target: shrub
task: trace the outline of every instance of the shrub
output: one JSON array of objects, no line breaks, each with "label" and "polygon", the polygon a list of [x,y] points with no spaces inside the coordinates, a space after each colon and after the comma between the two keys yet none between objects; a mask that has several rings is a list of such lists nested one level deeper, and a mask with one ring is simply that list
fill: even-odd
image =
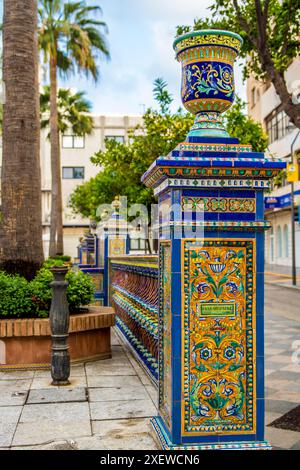
[{"label": "shrub", "polygon": [[67,280],[69,284],[67,290],[67,297],[70,308],[70,310],[78,309],[81,305],[87,305],[92,302],[94,297],[95,289],[92,278],[89,274],[84,273],[81,271],[74,271],[70,270],[66,276],[66,280]]},{"label": "shrub", "polygon": [[[54,278],[49,268],[55,265],[62,265],[64,261],[51,259],[46,261],[34,279],[30,283],[24,278],[17,275],[9,275],[0,271],[0,317],[4,316],[15,317],[48,317],[51,304],[52,290],[50,284]],[[70,269],[66,275],[66,279],[69,284],[67,288],[67,295],[70,311],[74,311],[83,305],[88,305],[93,300],[95,289],[91,276],[80,271],[74,271]]]},{"label": "shrub", "polygon": [[9,275],[4,272],[0,272],[0,316],[7,317],[16,317],[18,318],[23,316],[28,317],[33,317],[37,316],[37,307],[32,298],[29,286],[30,283],[23,277],[16,275]]},{"label": "shrub", "polygon": [[37,308],[39,317],[47,317],[49,313],[51,303],[52,291],[50,284],[53,279],[53,275],[49,268],[42,268],[37,274],[35,278],[30,282],[29,287],[31,294],[33,300]]}]

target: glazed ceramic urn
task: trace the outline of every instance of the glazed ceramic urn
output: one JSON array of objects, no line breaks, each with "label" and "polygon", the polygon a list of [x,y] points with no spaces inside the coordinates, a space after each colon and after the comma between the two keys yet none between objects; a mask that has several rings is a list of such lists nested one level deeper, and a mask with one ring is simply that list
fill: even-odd
[{"label": "glazed ceramic urn", "polygon": [[182,80],[181,95],[183,104],[188,111],[196,115],[195,123],[190,132],[189,137],[211,136],[220,137],[229,137],[222,124],[221,113],[229,109],[233,102],[235,94],[234,75],[234,63],[239,53],[243,40],[239,35],[231,32],[218,30],[200,30],[180,36],[175,40],[173,45],[177,59],[182,65]]}]

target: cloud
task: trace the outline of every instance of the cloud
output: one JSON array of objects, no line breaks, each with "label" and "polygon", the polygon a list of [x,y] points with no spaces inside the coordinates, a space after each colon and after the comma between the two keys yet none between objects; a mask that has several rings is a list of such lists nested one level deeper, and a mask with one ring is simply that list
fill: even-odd
[{"label": "cloud", "polygon": [[[212,5],[212,0],[125,0],[102,0],[103,16],[109,27],[109,40],[111,52],[111,61],[107,64],[101,64],[102,79],[96,87],[89,82],[77,78],[71,81],[70,86],[87,90],[89,99],[94,103],[94,112],[104,114],[138,114],[142,112],[141,103],[147,107],[155,105],[152,94],[153,84],[154,79],[161,76],[168,83],[168,87],[174,98],[173,109],[177,109],[181,105],[180,92],[181,75],[180,64],[176,61],[172,46],[177,24],[193,24],[193,18],[210,16],[206,6]],[[238,88],[242,90],[238,73]],[[89,0],[91,4],[95,4],[95,0]]]}]

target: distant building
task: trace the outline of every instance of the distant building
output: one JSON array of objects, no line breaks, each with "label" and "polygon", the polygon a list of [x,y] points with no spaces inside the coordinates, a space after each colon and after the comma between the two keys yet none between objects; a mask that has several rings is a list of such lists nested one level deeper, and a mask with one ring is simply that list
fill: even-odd
[{"label": "distant building", "polygon": [[[268,135],[269,141],[268,153],[277,157],[286,159],[287,163],[291,161],[291,146],[299,130],[292,125],[288,117],[282,109],[280,100],[272,84],[259,82],[251,76],[247,81],[248,114],[255,120],[261,123],[265,131]],[[271,222],[272,227],[266,234],[266,263],[281,266],[291,266],[291,185],[283,180],[283,186],[274,190],[269,194],[265,195],[265,212],[266,218]],[[295,59],[286,72],[286,81],[288,85],[289,91],[296,91],[295,97],[300,100],[300,58]],[[294,187],[295,191],[295,208],[296,262],[297,267],[300,267],[300,227],[299,223],[300,191],[300,182],[296,182]],[[294,144],[294,151],[299,153],[300,149],[300,134]]]},{"label": "distant building", "polygon": [[[90,226],[90,220],[74,214],[68,206],[69,199],[71,194],[77,186],[87,181],[100,170],[91,163],[90,158],[94,153],[100,150],[105,150],[105,139],[115,139],[120,142],[128,143],[128,130],[133,128],[142,123],[142,116],[114,116],[94,115],[94,129],[92,134],[84,137],[76,136],[69,134],[61,136],[61,154],[63,206],[64,246],[64,253],[77,258],[77,247],[79,239]],[[40,151],[41,159],[42,212],[44,252],[48,257],[51,204],[51,176],[50,143],[47,137],[49,130],[41,131],[41,147]],[[2,156],[2,148],[0,148],[0,167]]]}]

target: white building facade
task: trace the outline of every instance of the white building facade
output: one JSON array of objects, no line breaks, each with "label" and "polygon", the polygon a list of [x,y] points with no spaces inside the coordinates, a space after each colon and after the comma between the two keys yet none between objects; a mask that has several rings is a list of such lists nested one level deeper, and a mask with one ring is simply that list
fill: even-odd
[{"label": "white building facade", "polygon": [[[292,125],[288,117],[282,109],[280,100],[272,84],[261,83],[250,77],[247,82],[248,114],[255,120],[261,123],[269,138],[268,155],[286,159],[287,163],[292,162],[292,142],[294,155],[300,152],[300,137],[299,130]],[[265,201],[265,217],[271,222],[272,227],[266,234],[266,256],[265,260],[267,264],[277,266],[291,266],[292,260],[291,183],[284,181],[282,187],[275,187],[270,194],[266,194]],[[286,81],[289,91],[293,94],[295,101],[300,99],[300,58],[296,58],[286,71]],[[300,227],[299,223],[300,203],[300,181],[294,183],[295,199],[295,217],[294,221],[296,246],[296,266],[300,269]]]},{"label": "white building facade", "polygon": [[[128,131],[143,123],[142,116],[115,116],[93,115],[94,123],[94,128],[92,134],[84,137],[74,136],[70,134],[62,136],[60,140],[61,150],[61,165],[63,209],[64,249],[64,254],[69,255],[73,258],[77,258],[77,248],[79,240],[90,227],[90,220],[73,213],[68,206],[70,196],[77,186],[82,184],[98,173],[100,168],[92,164],[90,159],[94,154],[100,150],[105,150],[105,139],[115,139],[120,142],[128,143]],[[49,130],[41,131],[41,145],[40,149],[42,202],[43,241],[45,258],[48,256],[49,246],[50,217],[51,209],[51,174],[50,143],[47,137]],[[0,148],[0,167],[2,156],[2,148]]]}]

